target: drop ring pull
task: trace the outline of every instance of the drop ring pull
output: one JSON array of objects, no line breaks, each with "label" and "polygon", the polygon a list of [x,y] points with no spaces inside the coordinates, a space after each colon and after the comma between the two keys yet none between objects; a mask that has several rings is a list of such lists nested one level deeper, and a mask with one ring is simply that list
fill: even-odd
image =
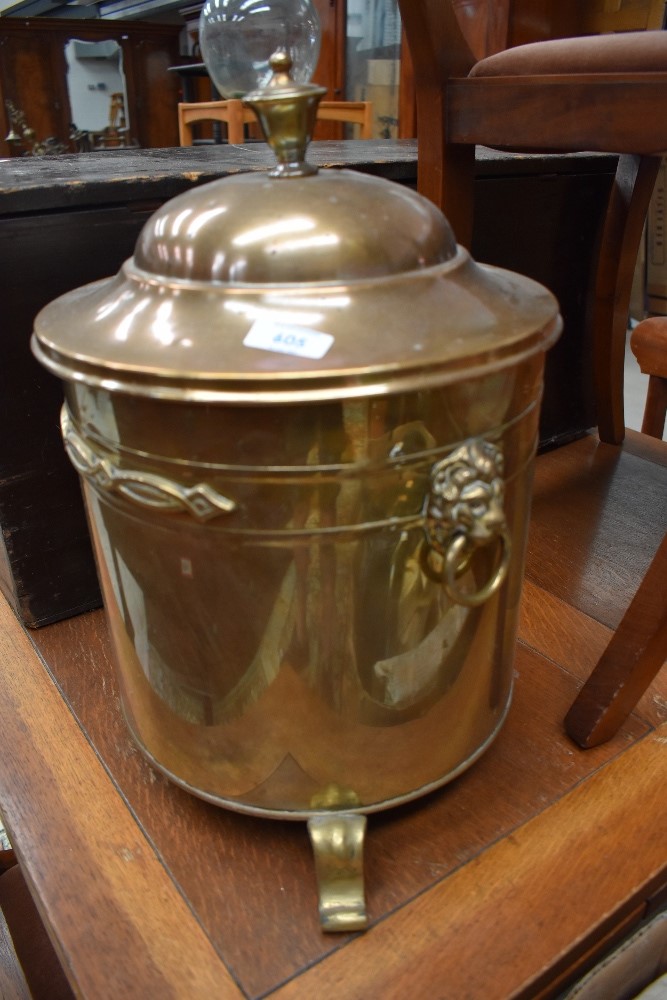
[{"label": "drop ring pull", "polygon": [[[466,607],[478,607],[496,593],[506,578],[511,556],[511,543],[503,507],[504,491],[503,456],[499,447],[482,439],[471,439],[432,467],[430,477],[430,489],[424,504],[424,542],[420,550],[421,569],[429,579],[442,584],[451,600]],[[490,577],[473,591],[463,590],[458,581],[472,564],[475,552],[500,544],[500,553]]]}]

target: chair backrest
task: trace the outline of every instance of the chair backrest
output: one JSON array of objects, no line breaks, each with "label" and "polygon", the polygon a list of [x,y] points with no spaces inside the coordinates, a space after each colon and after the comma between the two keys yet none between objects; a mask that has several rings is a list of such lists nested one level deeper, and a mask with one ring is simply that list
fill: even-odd
[{"label": "chair backrest", "polygon": [[369,139],[373,138],[374,110],[372,101],[321,101],[318,107],[317,120],[325,120],[356,124],[360,126],[360,138]]},{"label": "chair backrest", "polygon": [[510,17],[510,0],[451,0],[451,5],[455,12],[461,30],[476,59],[480,59],[507,48]]},{"label": "chair backrest", "polygon": [[[192,126],[198,122],[210,120],[226,123],[228,131],[228,141],[233,144],[242,144],[245,140],[244,125],[256,122],[255,114],[239,100],[197,102],[178,104],[179,128],[179,141],[182,146],[193,145]],[[365,101],[321,101],[318,110],[318,120],[335,121],[359,125],[361,139],[371,139],[373,134],[373,102]]]},{"label": "chair backrest", "polygon": [[249,109],[244,107],[241,100],[233,100],[190,103],[178,103],[179,141],[181,146],[189,146],[193,144],[193,124],[204,121],[214,121],[227,124],[228,141],[233,144],[242,144],[244,140],[244,125],[256,121],[255,117]]}]

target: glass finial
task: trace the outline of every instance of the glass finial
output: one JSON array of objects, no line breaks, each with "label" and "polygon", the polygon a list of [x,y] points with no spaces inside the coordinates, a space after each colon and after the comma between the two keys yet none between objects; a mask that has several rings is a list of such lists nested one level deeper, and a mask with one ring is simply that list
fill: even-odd
[{"label": "glass finial", "polygon": [[199,36],[202,54],[210,75],[217,88],[225,99],[243,98],[248,92],[262,89],[268,85],[273,75],[269,57],[278,50],[286,52],[292,59],[292,78],[297,83],[306,83],[311,79],[318,61],[320,45],[320,27],[318,15],[310,0],[206,0],[201,12]]}]

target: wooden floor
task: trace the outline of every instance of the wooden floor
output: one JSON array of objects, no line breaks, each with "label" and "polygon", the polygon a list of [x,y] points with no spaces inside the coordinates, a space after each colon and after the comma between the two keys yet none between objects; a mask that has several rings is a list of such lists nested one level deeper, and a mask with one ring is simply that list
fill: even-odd
[{"label": "wooden floor", "polygon": [[76,992],[85,998],[242,997],[446,998],[450,1000],[553,996],[664,899],[667,874],[667,671],[663,670],[618,735],[606,745],[582,752],[564,736],[562,718],[609,640],[667,528],[667,464],[662,446],[631,432],[623,448],[601,445],[593,435],[538,457],[514,697],[508,721],[494,745],[476,765],[447,788],[416,803],[369,819],[366,877],[371,929],[363,935],[325,936],[318,929],[313,862],[304,825],[254,819],[219,810],[175,788],[149,766],[134,748],[121,717],[103,612],[95,612],[25,634],[4,604],[0,611],[0,807],[33,892]]}]

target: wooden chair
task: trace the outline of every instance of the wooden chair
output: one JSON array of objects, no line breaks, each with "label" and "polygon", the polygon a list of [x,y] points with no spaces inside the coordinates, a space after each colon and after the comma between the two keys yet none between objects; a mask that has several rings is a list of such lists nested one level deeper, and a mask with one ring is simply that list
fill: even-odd
[{"label": "wooden chair", "polygon": [[[179,141],[182,146],[192,145],[192,125],[209,119],[227,124],[229,144],[242,144],[245,140],[245,125],[256,122],[255,114],[243,105],[242,100],[227,100],[193,103],[182,103],[178,104],[179,124]],[[365,140],[373,137],[373,103],[364,101],[321,101],[318,110],[317,120],[335,121],[360,125],[360,137]]]},{"label": "wooden chair", "polygon": [[[606,741],[616,733],[667,659],[667,535],[653,559],[613,638],[565,718],[565,730],[580,746],[588,748]],[[649,385],[641,432],[662,440],[667,406],[667,317],[652,317],[639,323],[632,333],[630,343],[642,371],[649,376]]]},{"label": "wooden chair", "polygon": [[373,101],[321,101],[318,107],[317,119],[323,121],[327,120],[359,125],[360,129],[359,135],[361,139],[373,139],[374,113]]},{"label": "wooden chair", "polygon": [[[667,31],[648,31],[545,41],[504,50],[476,61],[456,15],[464,9],[468,19],[475,4],[468,0],[398,0],[414,68],[418,127],[418,181],[420,191],[445,210],[461,242],[470,246],[473,216],[473,185],[476,144],[523,152],[602,151],[621,154],[604,224],[589,307],[595,353],[599,435],[605,442],[620,443],[624,438],[623,371],[630,292],[639,243],[660,160],[667,147],[667,121],[660,112],[667,95]],[[592,746],[611,737],[661,667],[667,652],[667,540],[663,542],[609,646],[567,715],[566,730],[582,746]]]},{"label": "wooden chair", "polygon": [[604,441],[618,444],[624,438],[623,377],[626,327],[633,271],[645,216],[659,165],[659,155],[667,149],[667,120],[661,110],[667,97],[667,31],[648,31],[545,41],[503,50],[476,61],[456,15],[462,0],[398,0],[414,68],[418,124],[420,191],[444,209],[461,243],[470,246],[473,217],[473,182],[476,144],[520,152],[556,152],[597,151],[621,154],[615,183],[612,188],[588,310],[594,341],[599,434]]},{"label": "wooden chair", "polygon": [[663,439],[667,409],[667,317],[655,316],[640,322],[633,331],[630,340],[631,349],[639,364],[641,371],[649,376],[648,390],[641,431],[659,439]]},{"label": "wooden chair", "polygon": [[565,727],[569,736],[583,748],[590,748],[606,741],[616,733],[667,659],[667,536],[665,536],[620,624],[608,646],[565,717]]},{"label": "wooden chair", "polygon": [[241,144],[245,141],[244,126],[256,120],[249,108],[245,108],[241,100],[221,100],[214,101],[191,103],[179,103],[178,108],[179,134],[179,141],[181,146],[190,146],[194,143],[192,125],[204,121],[214,121],[226,124],[229,144]]}]

